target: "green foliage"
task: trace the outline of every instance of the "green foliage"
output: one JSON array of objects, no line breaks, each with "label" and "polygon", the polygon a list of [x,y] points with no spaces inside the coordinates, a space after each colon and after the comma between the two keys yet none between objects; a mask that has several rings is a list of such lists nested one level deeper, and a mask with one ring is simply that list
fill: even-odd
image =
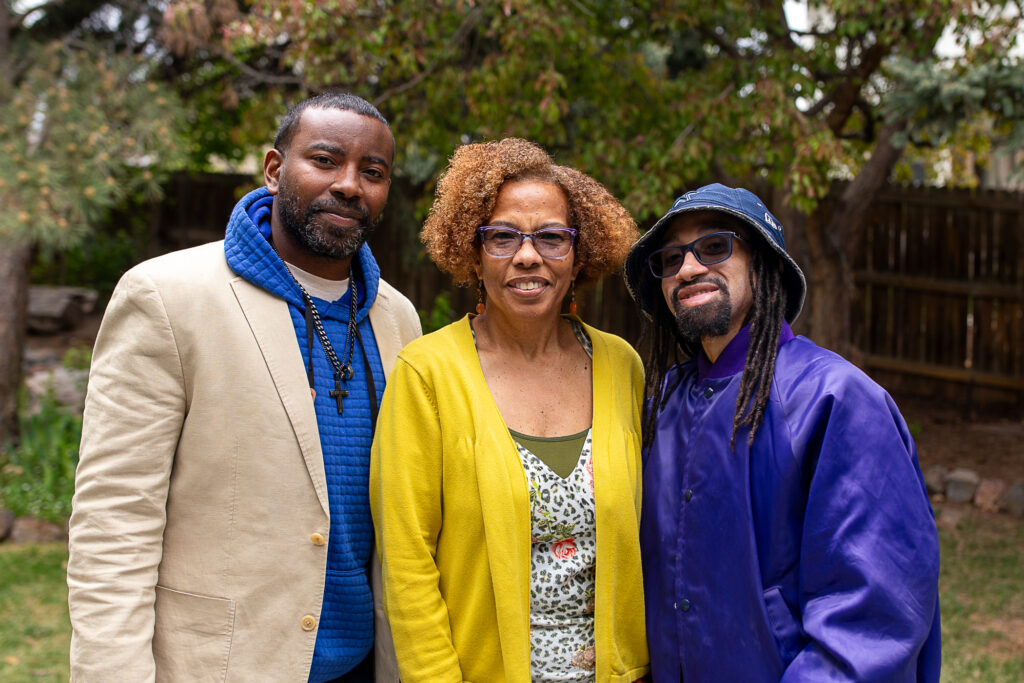
[{"label": "green foliage", "polygon": [[92,346],[81,344],[72,347],[67,350],[62,358],[62,365],[67,368],[77,370],[88,370],[91,364]]},{"label": "green foliage", "polygon": [[[944,30],[968,50],[951,68],[974,62],[1002,63],[1001,80],[989,75],[980,85],[984,95],[967,90],[977,107],[921,112],[912,123],[923,131],[928,121],[963,114],[965,125],[996,125],[1020,110],[1024,90],[1016,60],[1007,56],[1020,21],[1019,13],[1001,11],[1008,1],[916,0],[900,4],[863,0],[813,0],[812,24],[804,34],[791,28],[781,2],[752,4],[743,0],[698,2],[507,0],[500,3],[449,0],[427,3],[329,1],[321,4],[258,0],[232,20],[196,19],[197,3],[179,0],[168,13],[178,33],[222,32],[235,60],[262,74],[269,109],[279,114],[282,103],[327,88],[345,88],[376,102],[392,121],[399,142],[397,173],[424,183],[426,192],[457,144],[507,136],[529,137],[548,148],[560,162],[575,166],[604,182],[640,222],[663,211],[668,201],[682,190],[713,177],[743,184],[756,178],[787,191],[794,209],[813,212],[835,178],[856,176],[874,150],[880,124],[910,101],[940,102],[923,88],[905,89],[914,77],[901,64],[927,69],[937,62],[933,47]],[[911,154],[927,154],[935,142],[918,137]],[[940,141],[951,147],[974,140],[961,135]],[[239,105],[253,115],[260,103],[243,98]]]},{"label": "green foliage", "polygon": [[142,197],[134,197],[116,208],[109,218],[93,226],[93,232],[90,237],[66,249],[40,248],[31,269],[31,279],[33,283],[55,284],[85,287],[98,290],[103,298],[110,294],[125,271],[142,260],[147,253],[147,241],[150,237],[148,224],[149,211]]},{"label": "green foliage", "polygon": [[51,393],[40,399],[40,410],[35,414],[22,417],[20,422],[21,436],[18,445],[7,444],[0,451],[0,505],[20,516],[29,516],[48,520],[57,523],[63,523],[70,514],[82,424],[81,418],[69,412],[55,400]]},{"label": "green foliage", "polygon": [[451,297],[449,291],[442,291],[435,296],[430,311],[418,311],[422,327],[423,333],[426,334],[434,331],[452,322],[452,312]]},{"label": "green foliage", "polygon": [[74,48],[59,44],[38,47],[32,65],[8,97],[0,98],[0,148],[11,163],[0,165],[0,198],[5,209],[0,214],[0,237],[27,240],[60,250],[80,241],[109,210],[131,196],[156,197],[163,172],[180,165],[184,157],[176,141],[184,114],[176,95],[151,75],[153,65],[142,58],[126,54],[114,54],[97,46]]},{"label": "green foliage", "polygon": [[889,67],[897,83],[887,99],[886,106],[889,116],[906,117],[911,125],[901,139],[929,146],[942,146],[967,125],[980,120],[999,120],[1003,126],[1003,131],[989,130],[993,135],[1010,137],[1016,147],[1024,142],[1024,74],[1018,64],[1002,59],[974,64],[959,64],[945,68],[933,63],[923,64],[904,59],[892,60]]},{"label": "green foliage", "polygon": [[70,623],[68,614],[66,572],[67,548],[64,543],[41,545],[0,545],[0,654],[0,679],[7,683],[61,683],[69,680]]}]

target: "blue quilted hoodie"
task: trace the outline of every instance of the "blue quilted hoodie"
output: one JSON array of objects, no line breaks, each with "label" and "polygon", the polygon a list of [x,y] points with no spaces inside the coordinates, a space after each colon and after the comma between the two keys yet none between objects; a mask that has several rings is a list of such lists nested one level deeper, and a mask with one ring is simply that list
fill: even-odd
[{"label": "blue quilted hoodie", "polygon": [[[330,515],[327,569],[324,596],[309,680],[314,683],[331,680],[349,671],[368,654],[373,644],[373,600],[367,572],[373,535],[368,496],[368,477],[372,427],[364,362],[357,344],[353,354],[354,377],[341,386],[350,393],[344,400],[344,415],[338,415],[336,403],[328,394],[334,388],[332,368],[315,336],[312,350],[316,390],[315,407],[327,481]],[[305,367],[310,355],[301,293],[286,267],[267,240],[270,235],[270,216],[273,199],[265,187],[248,193],[234,208],[225,237],[225,254],[229,267],[243,278],[287,302]],[[358,286],[357,322],[373,376],[379,406],[386,381],[368,314],[378,292],[379,270],[368,246],[363,244],[353,261],[352,272]],[[350,302],[348,293],[333,303],[313,298],[337,354],[343,358]],[[267,505],[283,504],[269,499]]]}]

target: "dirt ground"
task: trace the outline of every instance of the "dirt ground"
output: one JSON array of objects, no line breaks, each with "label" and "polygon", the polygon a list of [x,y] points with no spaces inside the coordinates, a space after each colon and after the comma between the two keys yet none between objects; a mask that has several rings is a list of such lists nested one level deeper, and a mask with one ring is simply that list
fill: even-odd
[{"label": "dirt ground", "polygon": [[982,478],[1001,478],[1008,484],[1024,479],[1024,420],[978,416],[972,419],[965,418],[960,411],[945,404],[920,398],[897,397],[897,402],[914,431],[922,469],[939,464],[951,469],[955,467],[965,467],[975,470]]},{"label": "dirt ground", "polygon": [[[959,410],[946,402],[918,397],[896,395],[896,401],[915,434],[922,470],[937,463],[949,468],[964,467],[971,468],[984,478],[1002,478],[1008,485],[1024,478],[1024,419],[979,416],[969,419]],[[93,313],[86,317],[74,331],[48,336],[29,335],[27,342],[29,364],[52,362],[61,357],[67,348],[84,345],[91,346],[98,331],[101,313]]]}]

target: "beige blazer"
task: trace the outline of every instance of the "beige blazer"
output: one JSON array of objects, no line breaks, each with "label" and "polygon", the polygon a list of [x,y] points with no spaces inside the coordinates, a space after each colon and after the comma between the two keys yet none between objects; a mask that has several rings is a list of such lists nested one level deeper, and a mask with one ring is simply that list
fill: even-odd
[{"label": "beige blazer", "polygon": [[[315,415],[288,305],[229,270],[220,242],[162,256],[131,269],[120,281],[107,308],[93,353],[70,529],[68,579],[72,628],[71,667],[73,681],[264,681],[305,683],[308,679],[323,596],[330,523],[325,473]],[[389,373],[399,349],[421,333],[416,311],[407,299],[382,280],[370,316],[385,373]],[[390,639],[378,601],[378,681],[397,681]]]}]

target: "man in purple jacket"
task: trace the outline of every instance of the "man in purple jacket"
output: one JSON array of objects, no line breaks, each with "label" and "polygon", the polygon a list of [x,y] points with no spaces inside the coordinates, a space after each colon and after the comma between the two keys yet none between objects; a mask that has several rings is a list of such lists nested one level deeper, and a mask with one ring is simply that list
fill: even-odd
[{"label": "man in purple jacket", "polygon": [[641,534],[649,644],[655,681],[939,681],[940,635],[937,587],[939,555],[936,529],[910,433],[894,402],[883,389],[843,358],[793,334],[788,324],[800,313],[806,290],[805,277],[786,251],[782,226],[751,192],[713,184],[682,195],[632,249],[624,267],[628,289],[651,323],[647,406],[644,417],[645,467]]}]

